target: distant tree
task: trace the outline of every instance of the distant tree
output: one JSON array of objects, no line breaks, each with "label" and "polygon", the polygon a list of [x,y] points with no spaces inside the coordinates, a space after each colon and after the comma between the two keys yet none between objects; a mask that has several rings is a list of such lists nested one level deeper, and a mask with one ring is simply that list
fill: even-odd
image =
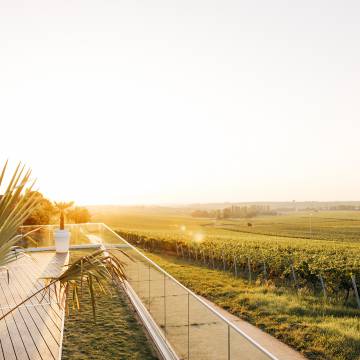
[{"label": "distant tree", "polygon": [[203,210],[194,210],[191,214],[192,217],[210,217],[209,213],[207,211]]},{"label": "distant tree", "polygon": [[224,219],[229,218],[231,218],[232,214],[232,209],[230,208],[225,208],[224,210],[223,208],[223,213],[222,215]]},{"label": "distant tree", "polygon": [[52,202],[45,198],[40,192],[36,191],[31,191],[26,194],[25,197],[30,198],[32,195],[36,200],[37,206],[32,210],[28,218],[24,221],[23,225],[43,225],[50,224],[52,220],[56,213],[56,210]]},{"label": "distant tree", "polygon": [[84,207],[75,207],[68,210],[67,215],[68,220],[74,222],[75,224],[84,223],[90,222],[91,218],[91,217],[90,213],[88,209]]}]

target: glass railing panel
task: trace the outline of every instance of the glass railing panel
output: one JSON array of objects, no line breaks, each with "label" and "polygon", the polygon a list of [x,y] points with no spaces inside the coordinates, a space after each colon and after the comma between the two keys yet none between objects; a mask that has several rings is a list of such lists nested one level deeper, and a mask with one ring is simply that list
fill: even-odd
[{"label": "glass railing panel", "polygon": [[181,360],[182,359],[188,359],[189,347],[189,311],[189,292],[170,278],[166,276],[165,289],[166,299],[165,303],[166,307],[165,315],[166,325],[166,337]]},{"label": "glass railing panel", "polygon": [[143,303],[148,308],[149,301],[150,287],[150,280],[151,272],[150,265],[143,256],[142,256],[133,249],[129,248],[130,249],[121,249],[121,251],[116,251],[116,255],[124,253],[131,257],[125,259],[126,264],[125,268],[125,272],[128,278],[129,282],[136,292],[138,296]]},{"label": "glass railing panel", "polygon": [[106,244],[124,244],[125,242],[116,234],[105,226],[103,226],[102,229],[102,235],[103,243]]},{"label": "glass railing panel", "polygon": [[190,341],[189,348],[189,355],[190,359],[207,360],[229,360],[228,353],[229,342],[228,335],[228,325],[220,318],[194,296],[190,295],[189,302],[189,306],[190,332],[189,337]]},{"label": "glass railing panel", "polygon": [[138,270],[137,268],[138,274],[138,289],[137,294],[142,301],[148,310],[149,309],[150,299],[150,293],[151,279],[150,281],[151,271],[150,264],[146,262],[138,260],[137,262]]},{"label": "glass railing panel", "polygon": [[34,247],[46,247],[54,245],[53,226],[44,226],[30,225],[32,226],[20,227],[18,234],[22,236],[19,240],[18,245],[25,248]]},{"label": "glass railing panel", "polygon": [[[25,247],[42,247],[55,246],[55,232],[59,229],[58,225],[34,225],[26,226],[20,227],[19,232],[22,236],[22,240],[19,240],[19,245]],[[89,244],[97,245],[103,243],[103,232],[106,231],[106,233],[111,232],[102,225],[104,224],[90,223],[86,224],[66,224],[65,229],[69,231],[71,235],[70,240],[70,245],[91,245]],[[112,236],[116,236],[113,233]]]},{"label": "glass railing panel", "polygon": [[124,269],[127,280],[132,287],[135,291],[136,292],[138,291],[139,275],[139,265],[137,259],[138,254],[132,249],[126,249],[122,251],[116,251],[116,255],[124,264]]},{"label": "glass railing panel", "polygon": [[102,230],[102,224],[90,223],[85,224],[81,224],[67,225],[66,227],[71,233],[71,239],[70,241],[71,245],[75,245],[92,244],[96,245],[102,243],[102,238],[101,234]]},{"label": "glass railing panel", "polygon": [[267,360],[271,359],[269,356],[259,349],[241,334],[234,329],[230,327],[230,359],[254,360]]},{"label": "glass railing panel", "polygon": [[[64,228],[71,233],[70,241],[70,245],[83,245],[114,244],[127,244],[119,236],[110,229],[100,223],[88,223],[84,224],[66,224]],[[19,235],[23,235],[21,239],[19,239],[19,245],[23,247],[46,247],[55,245],[55,231],[59,228],[58,223],[54,225],[33,225],[20,227],[19,231]]]},{"label": "glass railing panel", "polygon": [[150,268],[150,291],[148,309],[153,318],[161,330],[164,331],[166,325],[165,320],[165,311],[166,307],[165,302],[165,275],[151,265]]}]

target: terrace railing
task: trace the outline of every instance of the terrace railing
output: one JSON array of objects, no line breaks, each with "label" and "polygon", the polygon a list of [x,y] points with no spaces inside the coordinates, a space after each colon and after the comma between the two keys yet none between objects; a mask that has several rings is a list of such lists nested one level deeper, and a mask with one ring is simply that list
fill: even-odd
[{"label": "terrace railing", "polygon": [[[71,233],[71,248],[81,248],[102,246],[106,248],[115,247],[120,247],[131,259],[123,255],[119,255],[126,265],[125,269],[128,281],[128,294],[134,294],[155,325],[158,334],[171,351],[173,359],[220,360],[238,359],[245,360],[260,360],[277,359],[274,356],[209,305],[208,303],[184,286],[150,259],[104,224],[89,223],[89,224],[70,225],[66,226]],[[25,247],[51,249],[54,245],[54,230],[58,227],[54,225],[43,226],[21,227],[22,236],[21,244]]]}]

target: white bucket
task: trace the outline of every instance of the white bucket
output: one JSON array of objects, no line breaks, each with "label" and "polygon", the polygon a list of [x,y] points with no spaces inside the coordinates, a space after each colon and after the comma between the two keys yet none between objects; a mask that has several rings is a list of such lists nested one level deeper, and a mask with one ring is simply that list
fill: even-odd
[{"label": "white bucket", "polygon": [[65,253],[69,251],[70,239],[70,232],[67,230],[56,230],[55,233],[55,244],[56,252],[59,253]]}]

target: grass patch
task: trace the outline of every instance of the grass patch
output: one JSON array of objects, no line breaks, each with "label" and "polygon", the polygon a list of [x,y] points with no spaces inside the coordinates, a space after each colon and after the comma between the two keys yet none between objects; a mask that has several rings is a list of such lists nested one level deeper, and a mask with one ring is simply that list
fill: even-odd
[{"label": "grass patch", "polygon": [[176,278],[195,292],[203,296],[237,316],[248,321],[301,352],[309,359],[324,360],[360,360],[360,314],[358,310],[337,305],[324,304],[318,298],[311,295],[298,296],[289,290],[255,284],[250,284],[244,279],[236,278],[229,274],[218,270],[212,270],[172,256],[147,253],[147,255]]},{"label": "grass patch", "polygon": [[[146,336],[142,327],[137,320],[134,312],[125,294],[115,290],[112,295],[104,295],[97,297],[97,319],[95,324],[92,315],[92,309],[89,294],[85,290],[83,297],[81,312],[71,313],[66,317],[65,322],[62,360],[68,360],[72,359],[81,360],[99,360],[118,359],[141,360],[154,360],[158,358],[154,353],[151,345]],[[83,251],[75,251],[71,253],[71,262],[80,256],[90,253]]]}]

